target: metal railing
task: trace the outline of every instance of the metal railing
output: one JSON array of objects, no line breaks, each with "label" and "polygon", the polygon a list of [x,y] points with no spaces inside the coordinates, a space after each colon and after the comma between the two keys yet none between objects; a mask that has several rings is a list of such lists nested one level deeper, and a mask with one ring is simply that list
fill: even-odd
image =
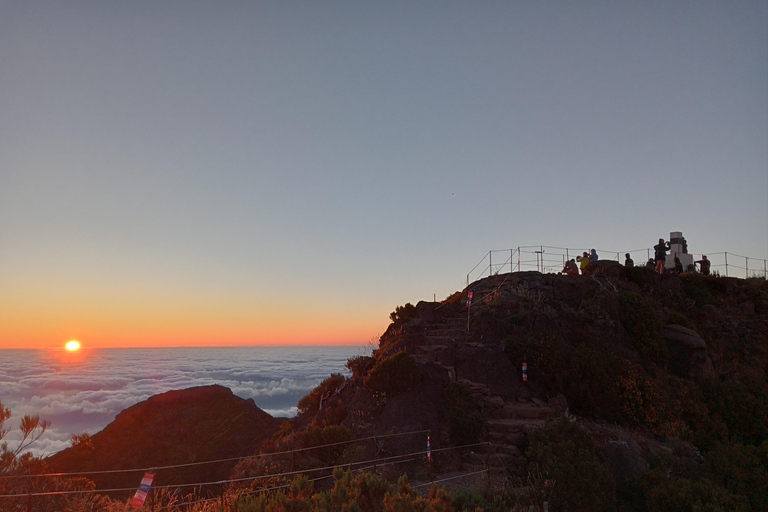
[{"label": "metal railing", "polygon": [[[503,250],[490,250],[467,274],[467,285],[481,278],[507,272],[536,271],[543,273],[559,273],[570,259],[574,259],[584,253],[589,253],[590,249],[541,246],[521,246],[516,248]],[[768,260],[749,257],[726,252],[705,253],[711,264],[710,271],[729,277],[747,278],[752,277],[768,278]],[[628,253],[638,267],[653,258],[654,252],[652,248],[625,251],[612,251],[596,249],[600,260],[611,260],[623,263],[623,256]],[[693,254],[695,260],[699,260],[702,254]]]}]

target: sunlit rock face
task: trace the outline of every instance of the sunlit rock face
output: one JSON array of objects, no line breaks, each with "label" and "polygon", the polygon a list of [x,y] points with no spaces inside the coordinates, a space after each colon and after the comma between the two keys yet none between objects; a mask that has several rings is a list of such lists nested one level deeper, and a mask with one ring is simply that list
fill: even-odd
[{"label": "sunlit rock face", "polygon": [[[257,407],[252,399],[245,400],[234,395],[230,389],[217,385],[170,391],[157,395],[124,410],[102,431],[92,436],[92,447],[78,446],[63,451],[46,459],[53,471],[79,471],[129,469],[139,469],[132,473],[99,474],[88,476],[97,483],[97,488],[124,488],[138,485],[143,471],[155,467],[231,458],[252,455],[260,443],[274,433],[281,423]],[[225,479],[236,461],[229,461],[214,464],[158,470],[155,482],[159,485],[187,482],[207,482]]]}]

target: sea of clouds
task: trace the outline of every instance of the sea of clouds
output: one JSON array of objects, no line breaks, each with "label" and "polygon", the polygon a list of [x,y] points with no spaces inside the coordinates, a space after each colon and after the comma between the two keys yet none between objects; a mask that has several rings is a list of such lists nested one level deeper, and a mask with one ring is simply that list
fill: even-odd
[{"label": "sea of clouds", "polygon": [[69,447],[72,434],[94,434],[111,422],[119,412],[153,395],[171,390],[216,384],[230,388],[238,396],[245,399],[252,398],[257,406],[273,416],[295,417],[297,402],[332,373],[348,374],[344,364],[351,357],[370,354],[371,346],[333,346],[329,347],[249,347],[203,348],[103,349],[82,349],[76,353],[54,350],[0,350],[0,401],[14,415],[6,425],[13,428],[5,438],[11,449],[17,444],[20,436],[16,427],[20,418],[29,413],[51,421],[51,425],[43,437],[29,449],[37,455],[47,455]]}]

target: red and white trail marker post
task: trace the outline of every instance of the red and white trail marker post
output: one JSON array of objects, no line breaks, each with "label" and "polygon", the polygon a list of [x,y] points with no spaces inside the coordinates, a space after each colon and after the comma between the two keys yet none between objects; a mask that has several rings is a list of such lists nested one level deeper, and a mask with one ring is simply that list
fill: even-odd
[{"label": "red and white trail marker post", "polygon": [[142,508],[149,492],[151,488],[155,474],[151,472],[146,472],[141,481],[139,488],[136,492],[131,502],[131,507],[138,509]]},{"label": "red and white trail marker post", "polygon": [[466,304],[468,313],[467,322],[467,330],[469,333],[470,325],[470,312],[471,304],[473,296],[473,292],[469,291],[467,295],[467,300]]},{"label": "red and white trail marker post", "polygon": [[522,380],[523,382],[527,382],[528,378],[527,373],[527,362],[523,362],[522,365]]}]

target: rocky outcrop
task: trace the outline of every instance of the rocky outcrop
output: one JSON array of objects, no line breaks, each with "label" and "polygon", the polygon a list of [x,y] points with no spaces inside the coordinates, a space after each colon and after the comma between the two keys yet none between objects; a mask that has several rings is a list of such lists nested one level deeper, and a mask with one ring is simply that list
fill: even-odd
[{"label": "rocky outcrop", "polygon": [[[154,467],[185,464],[199,461],[229,459],[253,454],[259,445],[274,433],[281,422],[259,409],[251,399],[245,400],[234,395],[230,389],[216,385],[172,391],[153,396],[119,413],[113,422],[91,437],[92,446],[72,447],[45,459],[52,471],[90,471],[124,469],[139,469],[132,473],[114,473],[89,475],[98,488],[120,489],[138,486],[143,470]],[[195,482],[209,482],[225,479],[236,461],[227,461],[214,464],[159,470],[155,479],[155,485]]]},{"label": "rocky outcrop", "polygon": [[670,324],[663,327],[660,335],[666,340],[670,353],[670,370],[679,376],[684,377],[701,379],[714,376],[713,365],[706,351],[707,345],[703,338],[695,331],[679,325]]}]

